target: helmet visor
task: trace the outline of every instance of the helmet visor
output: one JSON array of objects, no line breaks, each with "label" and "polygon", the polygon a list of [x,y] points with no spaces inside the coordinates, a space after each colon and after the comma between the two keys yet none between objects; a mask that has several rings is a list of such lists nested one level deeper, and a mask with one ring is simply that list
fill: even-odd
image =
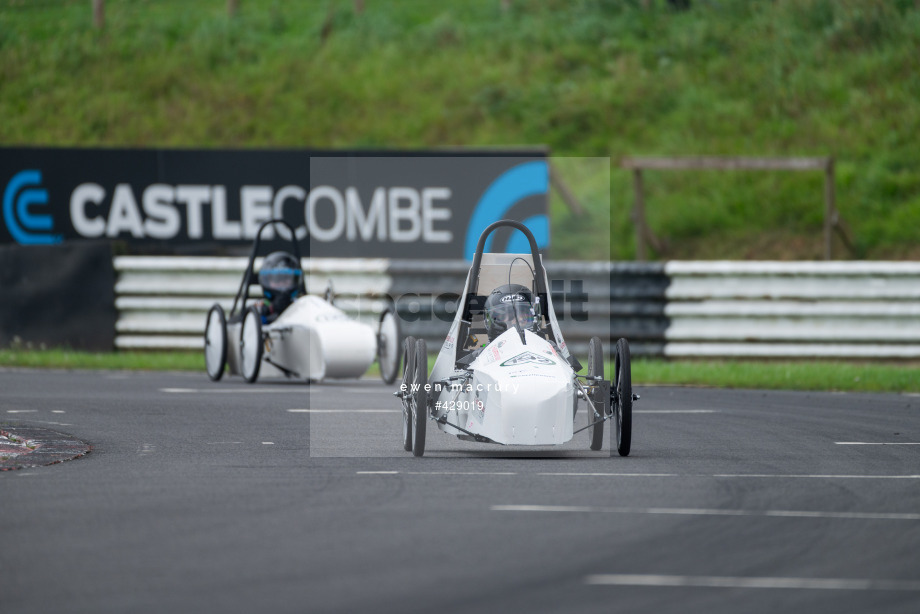
[{"label": "helmet visor", "polygon": [[529,302],[519,301],[499,304],[493,307],[490,314],[493,321],[497,324],[503,324],[506,328],[510,328],[516,325],[523,329],[532,329],[535,322],[535,317],[532,305]]},{"label": "helmet visor", "polygon": [[263,288],[274,291],[283,292],[294,290],[299,287],[302,275],[302,271],[290,268],[273,268],[262,270],[259,274],[259,281]]}]

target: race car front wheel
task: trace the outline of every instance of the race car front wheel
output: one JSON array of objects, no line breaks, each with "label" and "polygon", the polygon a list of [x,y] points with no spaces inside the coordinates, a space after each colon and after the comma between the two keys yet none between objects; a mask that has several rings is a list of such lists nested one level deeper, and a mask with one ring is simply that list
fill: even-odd
[{"label": "race car front wheel", "polygon": [[631,370],[629,346],[626,339],[620,338],[616,345],[614,390],[616,407],[616,440],[618,453],[622,456],[626,456],[630,453],[631,439],[632,405]]},{"label": "race car front wheel", "polygon": [[[610,399],[604,399],[602,394],[596,392],[591,395],[591,400],[600,416],[596,416],[590,405],[588,405],[588,423],[599,421],[587,429],[590,448],[593,451],[601,450],[603,445],[604,422],[600,421],[606,418],[606,409]],[[604,358],[601,339],[593,336],[589,341],[588,364],[588,378],[599,377],[603,380],[604,372]],[[602,386],[596,385],[593,390],[600,391]]]},{"label": "race car front wheel", "polygon": [[415,377],[413,383],[416,389],[412,420],[412,451],[414,456],[419,457],[423,456],[425,449],[426,431],[428,416],[428,392],[425,388],[428,382],[427,367],[427,350],[425,341],[417,338],[414,355],[414,363]]},{"label": "race car front wheel", "polygon": [[404,338],[403,345],[403,359],[404,371],[400,389],[403,408],[403,429],[404,451],[412,451],[412,405],[414,401],[411,390],[415,372],[414,361],[416,339],[411,336]]},{"label": "race car front wheel", "polygon": [[257,380],[262,360],[264,348],[262,336],[261,316],[255,307],[250,307],[245,313],[241,329],[240,342],[240,372],[248,383],[253,383]]},{"label": "race car front wheel", "polygon": [[211,381],[219,381],[224,374],[227,361],[227,338],[226,317],[220,304],[216,303],[209,310],[204,334],[205,350],[205,361],[206,371]]}]

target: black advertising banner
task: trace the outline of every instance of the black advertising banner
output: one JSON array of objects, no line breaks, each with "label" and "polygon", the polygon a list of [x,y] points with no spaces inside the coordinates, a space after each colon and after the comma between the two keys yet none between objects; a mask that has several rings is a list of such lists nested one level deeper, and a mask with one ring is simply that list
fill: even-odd
[{"label": "black advertising banner", "polygon": [[117,317],[114,292],[115,276],[111,247],[107,242],[81,241],[36,249],[14,245],[0,245],[0,349],[17,343],[54,346],[63,346],[81,350],[110,351],[114,344]]},{"label": "black advertising banner", "polygon": [[[43,245],[86,240],[119,240],[139,250],[198,247],[203,251],[250,244],[261,222],[277,216],[288,221],[311,257],[470,258],[481,230],[494,221],[508,217],[526,222],[542,248],[549,246],[548,189],[550,183],[545,151],[537,150],[491,152],[330,152],[299,150],[184,150],[0,148],[0,188],[3,192],[0,243]],[[498,235],[492,248],[517,251],[522,236]]]}]

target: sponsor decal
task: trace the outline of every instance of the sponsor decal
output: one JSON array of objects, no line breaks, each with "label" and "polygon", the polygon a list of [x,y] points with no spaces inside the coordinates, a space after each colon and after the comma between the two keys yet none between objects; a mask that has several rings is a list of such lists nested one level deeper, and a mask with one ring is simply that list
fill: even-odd
[{"label": "sponsor decal", "polygon": [[554,365],[554,361],[550,359],[533,352],[528,351],[517,355],[501,363],[502,368],[503,367],[515,366],[523,364]]},{"label": "sponsor decal", "polygon": [[63,237],[51,233],[55,223],[50,213],[38,213],[34,209],[48,205],[48,191],[41,187],[42,175],[41,170],[30,169],[19,172],[10,179],[3,193],[2,209],[4,222],[12,238],[18,243],[24,245],[46,245],[60,243]]},{"label": "sponsor decal", "polygon": [[[509,211],[519,202],[529,197],[548,194],[549,188],[549,169],[546,160],[537,160],[519,164],[506,171],[490,184],[475,207],[466,235],[464,245],[464,256],[468,261],[473,259],[480,234],[491,223],[506,218]],[[537,214],[522,220],[523,224],[529,228],[534,236],[537,248],[542,249],[549,245],[549,217],[544,214]],[[522,253],[531,251],[529,243],[522,233],[513,233],[505,249],[506,253]],[[490,235],[487,239],[484,248],[484,252],[491,252],[494,235]]]},{"label": "sponsor decal", "polygon": [[[356,188],[350,187],[343,192],[331,186],[318,186],[309,191],[299,185],[286,185],[275,191],[271,186],[243,185],[239,191],[240,217],[236,220],[229,214],[227,185],[175,185],[158,183],[146,186],[137,194],[132,184],[120,183],[111,191],[102,185],[90,182],[77,185],[70,197],[71,220],[77,233],[86,238],[129,236],[133,238],[169,240],[181,237],[184,231],[189,239],[205,239],[205,218],[210,217],[211,238],[217,240],[253,239],[261,223],[272,218],[282,218],[288,208],[302,212],[303,225],[295,225],[296,238],[326,243],[341,240],[367,242],[373,240],[400,243],[421,241],[427,243],[449,243],[454,238],[450,230],[436,229],[435,222],[442,226],[449,221],[452,213],[448,203],[452,192],[446,187],[404,188],[376,189],[368,207],[362,203]],[[265,236],[272,239],[274,232],[272,228]],[[413,206],[404,207],[404,200]]]},{"label": "sponsor decal", "polygon": [[503,296],[499,301],[503,303],[516,302],[522,302],[528,300],[523,295],[519,294],[511,294]]},{"label": "sponsor decal", "polygon": [[[333,155],[304,151],[227,151],[152,149],[0,148],[1,243],[46,244],[88,239],[116,239],[133,243],[169,242],[186,244],[251,241],[263,221],[281,217],[292,227],[297,239],[309,241],[317,256],[350,257],[359,247],[361,257],[471,258],[481,232],[492,222],[509,217],[520,220],[532,230],[540,249],[549,245],[548,193],[549,173],[544,153],[507,152],[496,155],[447,155],[443,153],[370,156],[363,152],[337,152]],[[511,233],[506,246],[495,245],[491,235],[485,250],[495,247],[514,252],[526,242],[520,233]],[[271,243],[290,239],[287,229],[268,227],[261,237]]]}]

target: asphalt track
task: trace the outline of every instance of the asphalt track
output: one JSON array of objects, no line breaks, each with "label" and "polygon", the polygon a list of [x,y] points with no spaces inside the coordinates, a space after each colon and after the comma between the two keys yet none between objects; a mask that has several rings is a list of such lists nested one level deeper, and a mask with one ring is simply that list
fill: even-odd
[{"label": "asphalt track", "polygon": [[536,451],[461,443],[439,432],[429,433],[427,457],[418,460],[401,451],[399,416],[389,390],[371,380],[308,387],[282,383],[247,386],[237,378],[213,384],[202,374],[169,374],[0,370],[0,425],[48,427],[93,443],[91,455],[63,464],[0,473],[0,611],[65,612],[438,612],[503,611],[546,612],[920,612],[920,423],[920,397],[898,395],[832,394],[641,387],[636,409],[633,453],[628,459],[590,452],[581,433],[571,447]]}]

